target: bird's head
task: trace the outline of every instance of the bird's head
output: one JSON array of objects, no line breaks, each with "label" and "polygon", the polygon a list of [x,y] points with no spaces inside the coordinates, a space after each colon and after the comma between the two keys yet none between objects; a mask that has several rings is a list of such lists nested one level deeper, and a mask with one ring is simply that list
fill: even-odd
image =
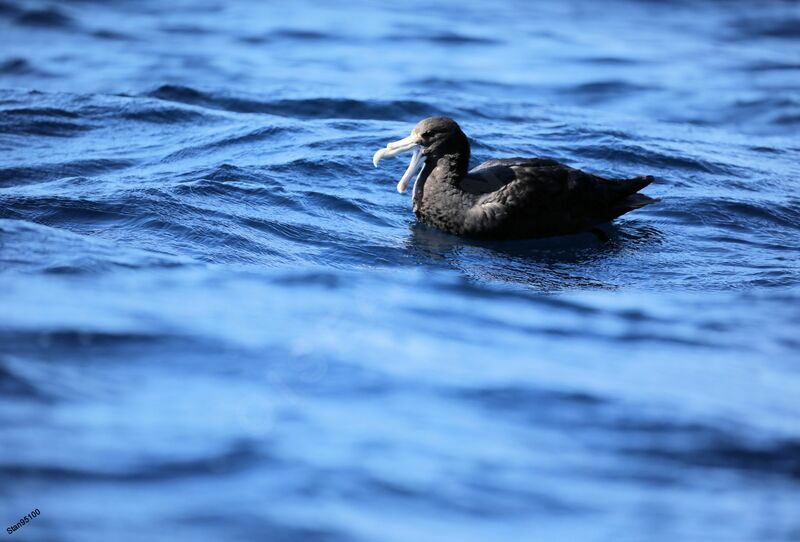
[{"label": "bird's head", "polygon": [[424,162],[423,158],[435,160],[447,154],[466,154],[466,161],[469,161],[469,145],[466,137],[457,123],[448,117],[430,117],[419,122],[407,137],[389,144],[375,153],[373,159],[373,163],[377,168],[379,161],[383,158],[395,156],[404,152],[413,151],[411,161],[405,173],[398,183],[397,188],[398,192],[404,192],[407,188],[412,177]]}]

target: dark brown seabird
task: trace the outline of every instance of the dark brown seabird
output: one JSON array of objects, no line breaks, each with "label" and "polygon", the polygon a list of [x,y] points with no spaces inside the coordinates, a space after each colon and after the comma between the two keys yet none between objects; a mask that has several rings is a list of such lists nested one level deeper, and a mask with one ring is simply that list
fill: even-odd
[{"label": "dark brown seabird", "polygon": [[413,211],[421,222],[453,234],[486,239],[522,239],[594,231],[596,225],[612,220],[630,211],[658,201],[637,192],[651,183],[654,177],[644,176],[619,180],[609,180],[567,166],[548,158],[514,158],[489,160],[468,171],[470,155],[469,141],[456,122],[446,117],[431,117],[419,122],[408,137],[389,144],[375,153],[373,161],[376,168],[380,159],[413,150],[411,162],[397,186],[398,192],[405,192],[414,173],[421,167],[413,188]]}]

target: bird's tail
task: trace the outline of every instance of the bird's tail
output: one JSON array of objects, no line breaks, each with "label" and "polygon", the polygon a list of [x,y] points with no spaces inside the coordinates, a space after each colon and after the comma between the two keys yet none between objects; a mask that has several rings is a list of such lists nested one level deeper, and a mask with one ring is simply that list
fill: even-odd
[{"label": "bird's tail", "polygon": [[626,195],[632,195],[644,188],[653,182],[654,176],[640,176],[619,181],[618,183],[620,187],[620,192]]},{"label": "bird's tail", "polygon": [[659,202],[660,198],[653,198],[644,194],[634,193],[626,198],[621,202],[620,206],[625,208],[626,212],[630,210],[638,209],[647,205],[654,203]]},{"label": "bird's tail", "polygon": [[655,177],[651,176],[639,176],[633,178],[621,180],[616,183],[619,187],[619,194],[622,196],[614,207],[614,211],[618,216],[632,210],[660,201],[658,198],[653,198],[637,192],[652,183]]}]

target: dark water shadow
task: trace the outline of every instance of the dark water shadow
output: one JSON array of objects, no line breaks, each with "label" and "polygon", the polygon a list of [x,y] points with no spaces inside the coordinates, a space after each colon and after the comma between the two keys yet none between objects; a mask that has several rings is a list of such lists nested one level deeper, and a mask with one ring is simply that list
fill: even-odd
[{"label": "dark water shadow", "polygon": [[660,230],[649,225],[631,222],[620,224],[606,224],[599,227],[608,238],[603,240],[591,232],[527,240],[497,241],[469,239],[445,233],[415,221],[410,227],[410,234],[406,240],[407,249],[412,251],[420,262],[459,269],[474,280],[518,284],[549,291],[576,288],[616,288],[612,285],[590,277],[591,271],[613,257],[620,255],[623,251],[640,250],[661,244],[664,236]]},{"label": "dark water shadow", "polygon": [[406,241],[407,248],[432,257],[464,247],[472,247],[485,250],[501,256],[529,258],[533,262],[583,263],[595,260],[600,257],[612,255],[632,244],[636,246],[658,244],[662,241],[663,233],[656,228],[649,225],[632,223],[618,224],[605,224],[598,227],[609,238],[603,239],[590,232],[533,239],[511,240],[485,240],[462,237],[446,233],[421,223],[415,222],[409,226],[410,234]]}]

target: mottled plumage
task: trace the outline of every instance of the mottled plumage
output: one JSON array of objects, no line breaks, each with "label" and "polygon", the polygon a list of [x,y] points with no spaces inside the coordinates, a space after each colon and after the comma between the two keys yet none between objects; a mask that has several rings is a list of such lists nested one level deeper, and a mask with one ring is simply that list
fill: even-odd
[{"label": "mottled plumage", "polygon": [[[415,184],[413,195],[413,211],[421,222],[454,234],[480,238],[501,239],[515,239],[567,234],[590,230],[596,225],[607,222],[632,210],[657,201],[637,192],[652,182],[653,178],[649,176],[622,180],[610,180],[575,169],[546,158],[515,158],[487,161],[468,172],[470,153],[469,142],[457,124],[449,118],[435,117],[421,121],[402,145],[390,144],[385,151],[377,152],[375,161],[386,155],[391,156],[415,143],[420,146],[418,162],[424,157],[424,164]],[[413,159],[404,179],[411,174],[415,164]]]}]

